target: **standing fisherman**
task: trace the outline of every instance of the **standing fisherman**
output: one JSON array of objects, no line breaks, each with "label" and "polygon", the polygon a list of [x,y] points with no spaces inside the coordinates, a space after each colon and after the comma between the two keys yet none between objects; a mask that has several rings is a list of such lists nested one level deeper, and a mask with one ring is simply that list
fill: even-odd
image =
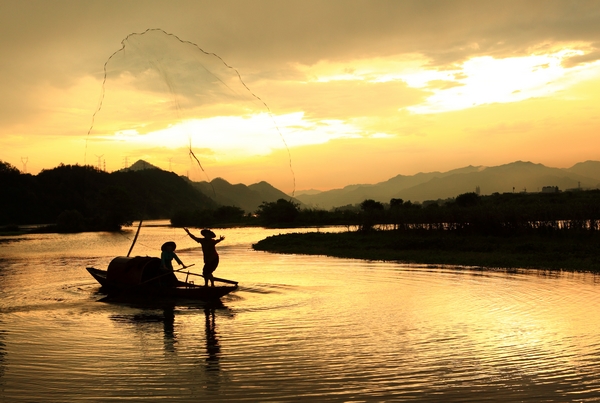
[{"label": "standing fisherman", "polygon": [[216,269],[219,263],[219,256],[216,250],[216,244],[225,239],[225,236],[220,236],[217,240],[215,233],[208,229],[204,229],[200,232],[203,238],[195,237],[187,228],[183,227],[186,232],[192,239],[201,244],[204,258],[203,276],[205,280],[205,286],[208,286],[208,280],[214,288],[214,278],[212,274]]}]

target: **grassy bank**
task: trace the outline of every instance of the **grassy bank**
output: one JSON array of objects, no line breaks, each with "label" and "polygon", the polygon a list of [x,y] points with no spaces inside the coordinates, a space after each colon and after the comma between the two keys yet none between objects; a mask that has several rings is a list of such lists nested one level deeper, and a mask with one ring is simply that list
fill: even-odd
[{"label": "grassy bank", "polygon": [[336,257],[403,262],[408,263],[470,266],[494,268],[527,268],[559,270],[600,272],[600,236],[594,233],[579,233],[525,234],[501,236],[490,236],[459,234],[444,231],[372,231],[366,234],[362,232],[286,234],[269,237],[253,245],[253,249],[281,253],[323,255]]}]

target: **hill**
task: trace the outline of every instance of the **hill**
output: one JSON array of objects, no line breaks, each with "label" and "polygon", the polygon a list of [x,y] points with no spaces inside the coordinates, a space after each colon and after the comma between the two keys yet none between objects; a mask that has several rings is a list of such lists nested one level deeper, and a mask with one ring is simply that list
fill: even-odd
[{"label": "hill", "polygon": [[239,207],[248,213],[256,211],[263,202],[273,202],[279,199],[290,200],[303,206],[303,203],[287,195],[266,182],[262,181],[258,183],[247,186],[243,184],[232,184],[221,178],[217,178],[209,182],[192,182],[193,186],[205,195],[221,205]]},{"label": "hill", "polygon": [[44,170],[37,175],[22,174],[16,169],[0,169],[0,182],[11,197],[1,198],[0,203],[0,225],[17,224],[63,224],[64,231],[95,230],[116,230],[126,223],[139,219],[170,218],[175,211],[182,209],[199,209],[216,208],[216,203],[194,188],[184,179],[173,173],[158,169],[126,170],[109,173],[98,170],[90,166],[68,165],[61,165],[53,169]]},{"label": "hill", "polygon": [[371,185],[364,184],[347,186],[342,189],[336,189],[315,194],[299,194],[296,198],[311,207],[326,209],[360,203],[367,198],[382,202],[389,202],[391,197],[416,202],[452,198],[460,194],[479,190],[482,195],[497,193],[516,192],[540,192],[544,186],[556,186],[561,190],[577,188],[598,188],[600,181],[600,162],[592,161],[577,164],[567,169],[552,168],[529,162],[519,161],[495,167],[470,166],[446,172],[419,173],[411,176],[398,175],[386,181]]},{"label": "hill", "polygon": [[600,161],[584,161],[586,162],[577,163],[572,167],[565,170],[571,173],[575,173],[587,177],[592,178],[600,182]]},{"label": "hill", "polygon": [[128,168],[128,170],[135,171],[139,171],[151,169],[161,169],[143,160],[138,160],[132,165]]}]

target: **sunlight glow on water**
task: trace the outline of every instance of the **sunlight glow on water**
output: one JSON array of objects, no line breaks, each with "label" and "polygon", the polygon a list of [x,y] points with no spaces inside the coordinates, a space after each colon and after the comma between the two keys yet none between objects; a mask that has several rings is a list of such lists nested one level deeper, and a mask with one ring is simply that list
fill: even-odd
[{"label": "sunlight glow on water", "polygon": [[[126,254],[133,236],[109,234],[42,235],[0,245],[0,401],[93,401],[163,399],[171,401],[398,401],[413,399],[420,401],[593,401],[600,393],[600,320],[597,276],[586,274],[485,271],[415,266],[312,256],[281,255],[252,251],[250,244],[276,232],[262,229],[229,229],[216,232],[227,237],[219,247],[221,262],[216,275],[240,281],[240,290],[223,298],[223,306],[213,307],[192,303],[154,307],[99,302],[98,286],[84,269],[89,264],[103,269],[114,256]],[[164,240],[176,240],[181,259],[201,272],[201,250],[179,229],[152,227],[143,229],[133,254],[155,254]]]}]

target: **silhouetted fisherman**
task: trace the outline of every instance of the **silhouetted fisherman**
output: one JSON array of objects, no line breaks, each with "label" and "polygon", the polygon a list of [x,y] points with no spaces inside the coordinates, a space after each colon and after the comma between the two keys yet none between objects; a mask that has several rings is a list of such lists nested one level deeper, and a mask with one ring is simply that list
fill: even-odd
[{"label": "silhouetted fisherman", "polygon": [[[172,260],[174,259],[180,265],[186,267],[183,263],[179,258],[175,252],[176,246],[175,242],[171,241],[164,243],[161,247],[161,271],[164,273],[173,273],[174,269],[173,270]],[[174,274],[170,276],[165,274],[162,283],[175,283],[177,280]]]},{"label": "silhouetted fisherman", "polygon": [[208,229],[204,229],[200,232],[203,238],[195,237],[187,228],[183,228],[192,239],[201,244],[204,258],[203,276],[205,280],[205,286],[208,286],[208,280],[214,288],[214,278],[212,273],[215,271],[219,263],[219,256],[216,250],[216,244],[225,239],[225,236],[220,236],[217,240],[215,233]]}]

